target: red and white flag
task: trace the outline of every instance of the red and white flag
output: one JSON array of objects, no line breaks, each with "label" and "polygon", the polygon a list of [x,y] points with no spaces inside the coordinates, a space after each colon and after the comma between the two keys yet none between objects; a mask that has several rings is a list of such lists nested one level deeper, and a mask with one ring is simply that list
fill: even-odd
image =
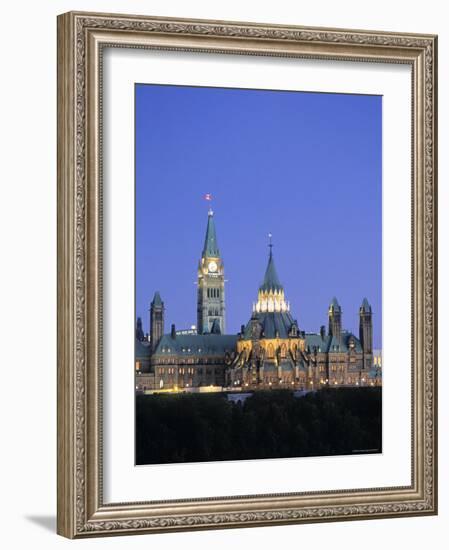
[{"label": "red and white flag", "polygon": [[212,199],[212,195],[208,193],[204,195],[204,199],[207,201],[211,201]]}]

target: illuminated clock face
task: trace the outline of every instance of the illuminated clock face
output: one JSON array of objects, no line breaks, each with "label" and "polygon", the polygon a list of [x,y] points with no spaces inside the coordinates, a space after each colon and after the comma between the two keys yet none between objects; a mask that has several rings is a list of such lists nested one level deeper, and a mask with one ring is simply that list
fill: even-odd
[{"label": "illuminated clock face", "polygon": [[218,267],[216,262],[214,261],[210,261],[208,265],[208,271],[212,273],[215,273],[217,271],[217,267]]}]

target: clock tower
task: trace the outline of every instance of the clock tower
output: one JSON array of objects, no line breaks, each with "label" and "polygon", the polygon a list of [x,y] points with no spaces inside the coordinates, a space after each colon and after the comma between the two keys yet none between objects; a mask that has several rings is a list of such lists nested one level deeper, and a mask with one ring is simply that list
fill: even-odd
[{"label": "clock tower", "polygon": [[201,258],[199,262],[198,271],[197,319],[197,329],[199,334],[210,333],[225,333],[225,309],[224,268],[217,242],[213,210],[209,209],[205,240]]}]

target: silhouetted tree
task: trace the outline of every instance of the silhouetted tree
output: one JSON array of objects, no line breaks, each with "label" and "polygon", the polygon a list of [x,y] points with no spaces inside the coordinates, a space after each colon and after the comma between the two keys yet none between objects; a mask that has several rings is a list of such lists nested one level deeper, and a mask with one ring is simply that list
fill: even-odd
[{"label": "silhouetted tree", "polygon": [[136,464],[186,462],[352,454],[356,452],[381,452],[382,427],[381,422],[381,388],[329,388],[298,398],[289,390],[257,391],[242,404],[229,402],[224,394],[139,395],[136,400]]}]

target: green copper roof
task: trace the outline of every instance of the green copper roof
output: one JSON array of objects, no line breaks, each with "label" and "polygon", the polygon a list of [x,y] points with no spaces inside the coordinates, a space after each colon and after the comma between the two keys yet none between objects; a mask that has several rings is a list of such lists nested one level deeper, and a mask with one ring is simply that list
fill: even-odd
[{"label": "green copper roof", "polygon": [[153,301],[150,303],[154,306],[162,306],[163,304],[159,291],[156,291],[154,295]]},{"label": "green copper roof", "polygon": [[237,335],[206,334],[208,335],[177,335],[173,339],[170,334],[164,334],[158,344],[154,355],[159,356],[175,355],[188,356],[213,356],[224,357],[227,352],[232,353],[235,349],[237,339]]},{"label": "green copper roof", "polygon": [[265,274],[263,283],[260,287],[260,290],[268,291],[271,290],[282,290],[283,288],[280,282],[275,266],[272,251],[270,247],[270,251],[268,263]]},{"label": "green copper roof", "polygon": [[220,254],[217,241],[215,225],[212,210],[209,209],[207,226],[205,240],[202,255],[204,257],[218,257]]},{"label": "green copper roof", "polygon": [[151,355],[151,348],[149,342],[145,341],[140,341],[136,339],[135,342],[135,355],[136,359],[149,359]]},{"label": "green copper roof", "polygon": [[362,302],[362,304],[360,309],[365,312],[371,312],[371,307],[367,299],[368,298],[364,298]]},{"label": "green copper roof", "polygon": [[341,311],[341,308],[336,298],[337,297],[333,297],[333,298],[330,304],[330,309],[332,309],[335,311]]},{"label": "green copper roof", "polygon": [[[276,337],[283,338],[288,338],[289,331],[295,322],[289,312],[259,312],[255,317],[261,326],[262,330],[261,338],[271,339]],[[248,340],[252,338],[252,325],[251,319],[247,324],[244,331],[244,339]]]},{"label": "green copper roof", "polygon": [[350,331],[342,331],[340,340],[333,335],[325,335],[322,338],[321,334],[311,333],[305,333],[306,349],[311,352],[315,351],[327,353],[344,352],[349,352],[351,339],[353,342],[355,351],[361,353],[362,351],[360,340],[354,336]]}]

